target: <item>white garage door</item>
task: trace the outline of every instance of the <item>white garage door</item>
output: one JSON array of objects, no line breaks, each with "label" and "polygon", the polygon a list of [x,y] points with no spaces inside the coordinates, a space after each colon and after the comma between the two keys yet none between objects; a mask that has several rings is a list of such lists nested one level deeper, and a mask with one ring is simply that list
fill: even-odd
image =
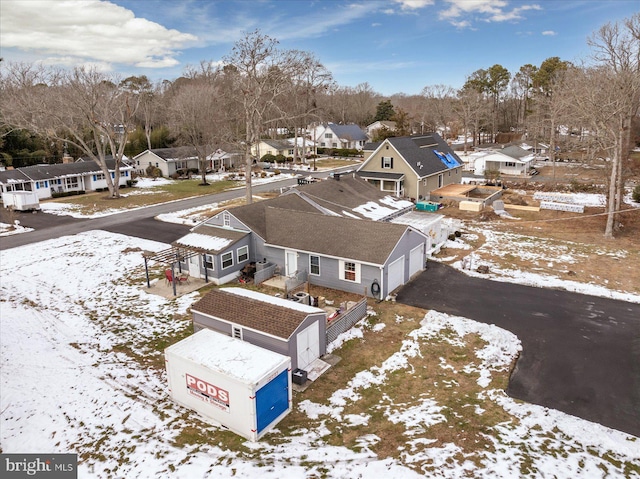
[{"label": "white garage door", "polygon": [[391,293],[395,289],[400,286],[404,284],[404,260],[405,258],[404,255],[389,265],[388,276],[388,292]]},{"label": "white garage door", "polygon": [[410,267],[409,276],[411,277],[415,274],[423,270],[424,264],[424,244],[422,244],[410,251],[410,262],[409,269]]},{"label": "white garage door", "polygon": [[320,356],[319,339],[319,322],[316,321],[306,328],[297,335],[297,368],[305,370],[308,365]]}]

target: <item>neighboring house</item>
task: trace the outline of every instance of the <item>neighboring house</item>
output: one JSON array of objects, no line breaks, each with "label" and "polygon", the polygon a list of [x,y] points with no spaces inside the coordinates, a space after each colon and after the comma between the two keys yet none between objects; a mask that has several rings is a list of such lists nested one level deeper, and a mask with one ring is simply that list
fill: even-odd
[{"label": "neighboring house", "polygon": [[396,122],[388,120],[378,120],[371,124],[366,127],[365,130],[369,140],[372,140],[379,134],[380,130],[391,131],[391,132],[396,131]]},{"label": "neighboring house", "polygon": [[[107,188],[107,183],[104,175],[99,165],[93,161],[80,161],[72,163],[34,165],[0,172],[0,192],[15,191],[33,191],[37,193],[39,199],[47,199],[52,197],[54,193],[61,193],[75,191],[94,191]],[[126,186],[131,177],[132,167],[121,164],[120,171],[119,186]],[[112,178],[115,179],[115,161],[109,157],[106,162]]]},{"label": "neighboring house", "polygon": [[299,157],[304,157],[314,152],[314,145],[312,141],[298,137],[300,138],[291,138],[279,140],[262,140],[256,145],[252,146],[251,154],[258,159],[262,158],[266,154],[270,154],[275,156],[280,155],[291,159],[295,153],[296,143],[297,145],[297,153]]},{"label": "neighboring house", "polygon": [[318,308],[250,290],[230,287],[213,289],[191,307],[195,332],[205,328],[224,334],[290,357],[292,368],[306,369],[313,361],[326,354],[326,312]]},{"label": "neighboring house", "polygon": [[436,132],[424,135],[390,138],[378,143],[370,143],[365,146],[364,161],[358,169],[358,174],[382,191],[395,196],[416,199],[429,198],[431,191],[453,183],[461,183],[462,162],[441,137]]},{"label": "neighboring house", "polygon": [[368,141],[366,133],[357,125],[353,124],[343,125],[332,123],[318,126],[311,131],[312,138],[317,144],[318,148],[353,149],[362,150],[366,142]]},{"label": "neighboring house", "polygon": [[[222,284],[235,278],[246,265],[252,263],[265,263],[276,265],[284,276],[306,276],[310,283],[335,289],[384,298],[395,289],[404,284],[415,274],[423,270],[427,239],[426,235],[409,226],[369,220],[364,218],[390,218],[408,209],[410,204],[378,193],[368,196],[360,193],[359,206],[349,206],[358,192],[342,196],[338,195],[332,200],[324,199],[329,193],[318,194],[317,185],[309,185],[311,192],[302,189],[275,198],[223,211],[195,227],[192,232],[174,243],[174,247],[186,249],[195,253],[180,266],[189,270],[190,274]],[[339,183],[343,190],[347,190],[349,181],[345,180],[327,180],[329,191]],[[354,185],[362,181],[352,178]]]},{"label": "neighboring house", "polygon": [[377,221],[387,221],[414,209],[415,205],[410,201],[395,197],[376,188],[353,171],[352,173],[335,174],[328,180],[297,187],[285,192],[285,195],[294,194],[299,196],[325,214],[360,219],[369,219]]},{"label": "neighboring house", "polygon": [[133,157],[134,167],[138,173],[144,174],[149,166],[158,167],[161,171],[163,177],[169,177],[174,174],[179,170],[183,171],[192,170],[199,170],[199,162],[196,150],[192,147],[177,147],[173,148],[163,148],[147,150]]},{"label": "neighboring house", "polygon": [[217,149],[213,154],[209,156],[206,163],[207,171],[217,172],[230,170],[244,164],[244,152],[238,151],[228,147],[226,150],[222,149]]},{"label": "neighboring house", "polygon": [[[501,176],[519,176],[524,177],[529,175],[534,158],[532,154],[518,147],[508,147],[500,150],[485,150],[473,152],[464,157],[466,166],[465,170],[472,171],[474,175],[484,176],[487,171],[495,171],[499,172]],[[517,149],[527,152],[523,155]],[[507,154],[507,149],[511,154]],[[515,156],[522,155],[519,158]]]}]

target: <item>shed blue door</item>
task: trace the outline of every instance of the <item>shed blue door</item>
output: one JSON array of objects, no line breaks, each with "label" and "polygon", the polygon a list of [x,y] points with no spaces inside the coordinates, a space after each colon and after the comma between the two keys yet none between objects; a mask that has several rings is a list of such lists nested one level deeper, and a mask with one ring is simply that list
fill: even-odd
[{"label": "shed blue door", "polygon": [[283,372],[256,392],[257,433],[259,433],[267,427],[279,416],[288,409],[289,405],[288,376],[288,371],[284,370]]}]

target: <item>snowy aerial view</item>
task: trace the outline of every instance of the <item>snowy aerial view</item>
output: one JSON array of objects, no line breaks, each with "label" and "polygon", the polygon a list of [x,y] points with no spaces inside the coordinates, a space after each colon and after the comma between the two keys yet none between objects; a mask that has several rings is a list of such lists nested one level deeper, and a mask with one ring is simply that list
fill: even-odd
[{"label": "snowy aerial view", "polygon": [[[293,393],[293,412],[260,442],[250,442],[201,421],[196,415],[170,401],[162,350],[192,332],[188,308],[200,297],[197,291],[169,300],[146,288],[142,251],[161,251],[169,245],[100,230],[2,251],[1,354],[1,440],[3,452],[78,452],[80,477],[180,477],[404,478],[415,477],[636,477],[640,472],[640,438],[556,411],[509,398],[504,391],[510,368],[522,347],[517,337],[497,327],[432,311],[383,312],[372,303],[367,317],[328,346],[331,354],[348,358],[356,349],[388,342],[387,337],[398,338],[379,356],[331,385],[328,374],[316,380],[323,393]],[[639,303],[640,295],[551,276],[504,269],[492,267],[492,280],[542,284]],[[496,255],[496,241],[490,226],[469,226],[468,239],[474,240],[473,227],[488,239],[473,255]],[[448,242],[440,258],[451,262],[453,253],[467,255],[471,247],[460,239]],[[565,247],[546,247],[545,262],[571,261]],[[196,212],[184,211],[162,218],[166,221],[185,221]],[[420,380],[420,388],[399,386]],[[530,258],[533,253],[522,247],[519,254]],[[462,260],[453,264],[462,269]]]}]

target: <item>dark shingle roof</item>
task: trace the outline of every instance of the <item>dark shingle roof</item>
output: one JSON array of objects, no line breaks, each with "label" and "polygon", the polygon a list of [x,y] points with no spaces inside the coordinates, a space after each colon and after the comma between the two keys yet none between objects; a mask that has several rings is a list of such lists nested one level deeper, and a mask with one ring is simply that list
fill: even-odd
[{"label": "dark shingle roof", "polygon": [[[392,195],[381,191],[375,186],[361,178],[355,172],[350,174],[336,175],[334,178],[298,187],[295,191],[303,197],[316,204],[343,217],[346,211],[351,215],[367,218],[367,216],[352,210],[372,202],[379,204],[382,207],[394,209],[386,200]],[[395,199],[400,203],[400,199]]]},{"label": "dark shingle roof", "polygon": [[203,313],[212,316],[249,328],[267,333],[277,337],[288,339],[310,313],[293,309],[230,293],[218,288],[212,290],[191,307],[192,311]]},{"label": "dark shingle roof", "polygon": [[313,212],[317,212],[317,209],[306,201],[296,195],[284,195],[272,199],[255,202],[250,204],[229,209],[228,211],[236,218],[261,237],[266,239],[266,222],[265,209],[269,206],[285,209],[285,211],[294,210]]},{"label": "dark shingle roof", "polygon": [[341,139],[347,139],[353,141],[358,141],[367,140],[366,133],[357,125],[353,124],[343,125],[330,123],[326,126],[329,128]]},{"label": "dark shingle roof", "polygon": [[[266,224],[266,240],[268,244],[335,257],[348,259],[381,265],[385,262],[408,227],[403,225],[373,221],[364,219],[355,219],[325,215],[318,213],[288,210],[267,206],[265,210]],[[312,234],[299,234],[312,229]]]},{"label": "dark shingle roof", "polygon": [[454,167],[462,165],[462,162],[444,140],[436,133],[407,137],[394,137],[386,139],[398,151],[416,173],[420,177],[428,176],[439,172],[448,170],[450,166],[438,156],[435,152],[451,155],[457,164],[448,163]]},{"label": "dark shingle roof", "polygon": [[194,158],[198,156],[195,148],[185,146],[183,147],[163,148],[148,150],[166,161],[178,159]]},{"label": "dark shingle roof", "polygon": [[0,184],[24,183],[30,181],[29,177],[28,177],[19,169],[0,171]]},{"label": "dark shingle roof", "polygon": [[[19,171],[30,179],[36,181],[50,180],[55,178],[59,178],[67,176],[74,176],[83,174],[98,173],[102,172],[101,167],[95,162],[90,160],[71,163],[57,164],[48,164],[28,166],[17,169]],[[115,169],[115,161],[107,159],[106,162],[109,170]],[[3,177],[0,174],[0,179]]]}]

